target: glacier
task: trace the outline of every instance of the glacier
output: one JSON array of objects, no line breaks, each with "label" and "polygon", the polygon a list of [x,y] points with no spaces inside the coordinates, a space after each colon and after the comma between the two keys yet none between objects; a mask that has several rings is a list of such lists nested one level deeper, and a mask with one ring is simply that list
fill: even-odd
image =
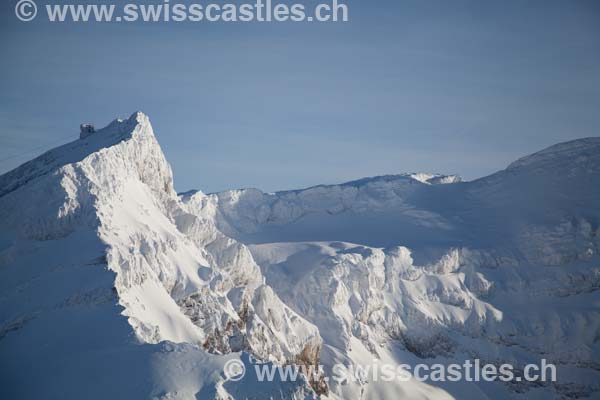
[{"label": "glacier", "polygon": [[[194,190],[179,194],[174,191],[172,171],[156,139],[148,117],[139,112],[46,153],[0,177],[0,398],[312,399],[500,399],[597,398],[600,394],[600,295],[600,138],[588,138],[559,144],[519,160],[491,176],[467,182],[454,175],[414,173],[366,178],[346,183],[273,193],[248,188],[209,194]],[[326,378],[335,364],[368,364],[374,359],[390,364],[451,363],[474,358],[521,367],[544,358],[558,365],[557,383],[499,382],[333,382]],[[305,377],[296,382],[258,382],[249,375],[237,383],[222,376],[223,365],[236,358],[250,370],[254,363],[325,365],[325,375]]]}]

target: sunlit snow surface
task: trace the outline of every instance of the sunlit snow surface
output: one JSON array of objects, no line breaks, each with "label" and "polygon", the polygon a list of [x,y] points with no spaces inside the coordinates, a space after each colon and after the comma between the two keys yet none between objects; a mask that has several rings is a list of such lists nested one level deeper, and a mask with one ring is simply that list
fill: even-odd
[{"label": "sunlit snow surface", "polygon": [[251,188],[208,195],[194,191],[179,196],[174,192],[172,174],[144,113],[136,113],[89,136],[53,150],[0,177],[0,398],[50,399],[91,398],[305,399],[318,396],[307,381],[258,383],[250,372],[241,382],[226,382],[221,371],[228,359],[239,358],[251,372],[253,362],[324,364],[327,374],[335,363],[447,364],[473,358],[519,366],[545,358],[559,366],[557,384],[447,382],[368,382],[341,384],[329,381],[327,399],[563,398],[600,395],[600,296],[600,138],[590,138],[557,145],[511,164],[506,170],[472,182],[461,182],[458,177],[423,173],[368,178],[339,185],[326,185],[295,191],[264,193]]}]

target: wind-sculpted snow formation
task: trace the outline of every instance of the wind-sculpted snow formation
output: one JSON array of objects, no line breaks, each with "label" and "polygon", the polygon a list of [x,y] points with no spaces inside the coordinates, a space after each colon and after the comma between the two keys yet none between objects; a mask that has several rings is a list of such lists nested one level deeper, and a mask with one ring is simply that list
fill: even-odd
[{"label": "wind-sculpted snow formation", "polygon": [[[207,195],[197,191],[176,195],[171,170],[144,114],[138,112],[125,120],[116,120],[107,127],[47,153],[0,177],[0,398],[67,398],[328,399],[571,398],[599,396],[600,278],[600,138],[591,138],[560,144],[512,163],[505,171],[468,183],[453,175],[411,174],[367,178],[339,185],[324,185],[302,190],[270,193],[248,188]],[[257,382],[250,372],[241,382],[228,381],[220,371],[229,359],[239,359],[251,372],[253,363],[325,365],[325,375],[331,375],[334,364],[448,364],[476,358],[495,364],[510,363],[519,368],[544,358],[558,365],[557,383],[449,382],[326,381],[324,376],[303,378],[296,382]]]}]

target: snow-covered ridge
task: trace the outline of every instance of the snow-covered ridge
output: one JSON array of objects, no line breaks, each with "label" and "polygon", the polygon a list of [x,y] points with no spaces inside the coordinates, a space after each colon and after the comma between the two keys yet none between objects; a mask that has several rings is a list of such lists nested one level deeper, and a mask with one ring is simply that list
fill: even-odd
[{"label": "snow-covered ridge", "polygon": [[148,133],[141,130],[136,130],[136,125],[148,124],[148,117],[140,112],[136,112],[127,119],[116,119],[107,126],[84,138],[79,139],[50,150],[45,153],[5,174],[0,176],[0,196],[15,189],[33,179],[53,171],[62,166],[80,161],[92,153],[111,146],[136,135],[143,135]]},{"label": "snow-covered ridge", "polygon": [[449,175],[418,173],[389,175],[366,178],[335,185],[320,185],[303,189],[265,193],[257,189],[241,189],[206,195],[198,191],[191,191],[180,194],[183,202],[195,209],[205,208],[209,214],[214,214],[216,223],[221,230],[230,236],[237,237],[242,234],[253,233],[259,230],[262,226],[287,224],[308,215],[323,213],[334,215],[348,211],[359,212],[381,210],[392,207],[406,207],[406,198],[421,186],[441,185],[461,182],[461,178],[455,175]]},{"label": "snow-covered ridge", "polygon": [[[236,399],[255,398],[293,399],[480,398],[566,398],[599,394],[600,270],[600,189],[600,140],[594,138],[558,145],[514,163],[507,169],[477,181],[460,183],[453,175],[409,174],[368,178],[337,185],[323,185],[301,190],[267,193],[252,188],[207,195],[200,192],[174,193],[172,171],[143,112],[94,132],[89,126],[80,139],[49,152],[0,177],[0,360],[0,389],[0,398],[46,398],[48,393],[61,393],[69,399],[91,391],[99,397]],[[347,384],[312,382],[256,384],[250,377],[238,383],[224,381],[218,374],[226,360],[239,358],[250,371],[249,354],[263,362],[332,365],[336,363],[416,363],[425,360],[447,364],[475,357],[497,363],[509,361],[518,367],[544,357],[559,365],[559,383],[544,386],[462,382],[441,387],[414,381],[397,383],[363,381]]]},{"label": "snow-covered ridge", "polygon": [[297,193],[318,188],[333,188],[341,186],[344,187],[359,187],[374,183],[413,180],[426,184],[445,184],[461,182],[462,178],[457,175],[453,175],[435,174],[419,172],[420,173],[409,173],[389,175],[384,175],[362,178],[338,184],[320,185],[313,186],[309,188],[274,192],[281,195],[286,193],[293,192]]},{"label": "snow-covered ridge", "polygon": [[[554,146],[514,163],[507,169],[475,181],[449,185],[425,185],[412,174],[368,178],[338,185],[324,185],[300,190],[266,193],[256,189],[233,190],[207,195],[193,191],[181,195],[182,200],[193,208],[212,216],[220,230],[233,237],[249,243],[281,241],[345,241],[384,247],[398,245],[428,247],[435,243],[444,247],[471,245],[484,246],[497,252],[501,250],[509,257],[531,262],[537,260],[551,264],[559,264],[568,259],[585,259],[587,254],[595,254],[599,251],[597,235],[599,213],[596,206],[600,191],[593,183],[600,175],[600,138],[588,138]],[[433,179],[445,179],[443,175]]]},{"label": "snow-covered ridge", "polygon": [[[505,398],[539,396],[546,398],[592,395],[600,390],[591,376],[599,378],[596,360],[600,351],[594,338],[600,327],[600,312],[587,304],[599,302],[600,207],[600,138],[590,138],[554,146],[512,164],[509,168],[484,178],[455,185],[429,185],[410,175],[387,176],[284,192],[264,193],[256,189],[236,190],[207,195],[193,191],[180,196],[190,211],[214,220],[219,229],[247,244],[268,280],[289,306],[318,327],[325,341],[325,365],[363,361],[362,351],[384,359],[405,360],[407,352],[421,358],[449,359],[477,357],[499,363],[510,359],[516,366],[543,356],[560,365],[563,380],[553,388],[537,389],[525,386],[475,389],[463,386],[449,391],[461,398]],[[385,389],[373,382],[356,388],[331,385],[331,390],[351,399],[358,391],[371,397]],[[412,394],[420,393],[420,387],[411,387]]]},{"label": "snow-covered ridge", "polygon": [[[381,182],[408,181],[412,180],[431,185],[442,184],[446,184],[462,182],[462,178],[457,175],[451,175],[424,173],[403,173],[405,174],[384,175],[362,178],[338,184],[325,184],[317,185],[301,189],[285,190],[272,193],[264,193],[269,194],[284,196],[289,193],[300,193],[306,191],[311,191],[317,189],[334,189],[338,187],[359,187],[374,183]],[[185,192],[179,193],[179,196],[186,199],[201,191],[198,190],[190,190]],[[234,189],[237,191],[260,191],[260,189],[252,188],[247,188],[243,189]],[[207,195],[218,195],[219,193],[210,193]],[[228,192],[233,190],[229,190],[220,193]]]},{"label": "snow-covered ridge", "polygon": [[[72,314],[71,307],[84,307],[86,318],[92,318],[90,329],[104,329],[99,323],[109,315],[115,332],[124,332],[123,315],[139,343],[154,344],[165,341],[190,344],[216,354],[246,351],[260,360],[284,363],[300,360],[305,363],[317,364],[322,343],[317,328],[285,305],[268,285],[247,248],[219,232],[210,220],[202,220],[187,212],[174,191],[171,169],[158,144],[147,116],[139,112],[124,120],[116,120],[107,127],[53,150],[1,177],[0,217],[2,221],[0,256],[0,333],[10,332],[0,345],[13,341],[16,349],[35,348],[35,343],[19,342],[22,331],[41,336],[36,340],[45,343],[52,359],[60,359],[61,337],[85,337],[86,333],[75,327],[47,335],[47,329],[31,328],[50,316],[64,318]],[[299,382],[288,387],[295,398],[311,397],[315,391]],[[76,278],[84,272],[97,275],[79,288]],[[128,347],[135,343],[122,337],[112,345]],[[228,398],[227,390],[221,386],[213,396]],[[36,276],[44,276],[51,287],[39,286]],[[275,397],[283,396],[282,387],[273,386]],[[219,376],[215,375],[206,385],[217,385]],[[194,351],[187,353],[200,360],[204,357]],[[60,273],[67,268],[74,270],[70,276]],[[175,387],[175,397],[183,389]],[[66,244],[75,241],[73,249]],[[86,349],[76,350],[85,355]],[[101,309],[106,314],[96,315]],[[8,348],[0,347],[4,354]]]}]

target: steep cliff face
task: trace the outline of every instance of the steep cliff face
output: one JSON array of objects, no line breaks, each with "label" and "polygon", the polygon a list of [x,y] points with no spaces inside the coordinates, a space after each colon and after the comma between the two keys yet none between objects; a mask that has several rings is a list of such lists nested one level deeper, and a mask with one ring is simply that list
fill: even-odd
[{"label": "steep cliff face", "polygon": [[[155,138],[148,117],[141,113],[136,113],[128,119],[115,121],[105,128],[52,151],[1,177],[0,216],[2,223],[1,271],[3,278],[1,313],[3,345],[7,345],[15,331],[28,331],[29,321],[44,318],[58,306],[66,319],[70,314],[65,307],[93,307],[92,315],[97,314],[96,305],[104,305],[103,313],[118,325],[121,346],[129,342],[126,326],[120,322],[123,315],[140,343],[155,344],[165,341],[190,344],[217,354],[246,351],[263,361],[290,362],[309,349],[320,349],[321,341],[317,329],[286,306],[268,286],[246,247],[224,236],[208,221],[201,221],[185,211],[173,188],[172,172]],[[102,320],[97,320],[89,329],[101,329]],[[79,275],[86,281],[80,285],[73,277]],[[194,350],[201,359],[212,357]],[[72,269],[78,271],[70,276],[65,272]],[[91,275],[102,276],[96,282]],[[31,334],[43,335],[43,329]],[[40,294],[31,293],[34,286]],[[216,358],[215,365],[223,364]]]},{"label": "steep cliff face", "polygon": [[[475,357],[499,364],[508,360],[519,367],[543,357],[559,365],[559,383],[541,388],[523,384],[446,387],[450,394],[460,397],[474,389],[480,397],[561,396],[592,395],[600,390],[595,380],[598,375],[600,316],[598,309],[600,230],[600,138],[589,138],[554,146],[515,162],[505,170],[472,182],[443,178],[431,180],[426,173],[370,178],[343,184],[267,194],[254,189],[229,191],[208,195],[191,192],[181,196],[190,210],[214,220],[217,226],[247,244],[270,284],[290,307],[317,326],[324,340],[325,364],[357,362],[356,349],[399,363],[411,356],[445,362]],[[351,397],[361,392],[375,397],[383,385],[373,382],[351,389],[331,383],[331,391]],[[412,387],[415,394],[423,388]]]},{"label": "steep cliff face", "polygon": [[[0,177],[0,398],[74,398],[94,392],[96,397],[237,399],[254,398],[293,399],[382,399],[399,397],[432,399],[463,398],[556,398],[598,395],[599,391],[600,281],[600,139],[593,138],[561,144],[515,162],[505,170],[470,183],[453,176],[412,174],[367,178],[347,183],[271,194],[252,189],[206,195],[201,192],[174,193],[172,172],[157,142],[147,115],[135,113],[45,154]],[[545,358],[558,365],[558,382],[546,385],[460,382],[442,385],[421,382],[325,381],[323,376],[292,382],[258,382],[251,374],[239,382],[228,381],[219,373],[228,360],[239,360],[249,372],[254,362],[323,364],[329,376],[335,364],[459,363],[472,358],[518,366]]]}]

